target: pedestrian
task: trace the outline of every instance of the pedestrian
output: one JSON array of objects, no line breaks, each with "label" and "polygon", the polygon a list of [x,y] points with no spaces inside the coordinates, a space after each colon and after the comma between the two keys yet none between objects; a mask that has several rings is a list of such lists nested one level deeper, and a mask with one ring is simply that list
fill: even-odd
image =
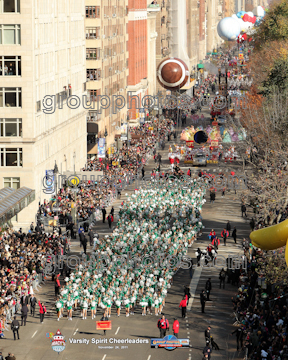
[{"label": "pedestrian", "polygon": [[[226,196],[225,195],[225,186],[222,190],[222,197]],[[219,155],[219,157],[220,157],[220,156]]]},{"label": "pedestrian", "polygon": [[37,300],[33,294],[32,294],[30,298],[30,314],[34,316],[33,317],[35,316],[35,309],[37,301]]},{"label": "pedestrian", "polygon": [[113,205],[110,211],[111,216],[112,215],[113,218],[114,216],[114,208]]},{"label": "pedestrian", "polygon": [[94,234],[92,230],[92,229],[91,225],[88,233],[90,246],[93,246],[94,244]]},{"label": "pedestrian", "polygon": [[40,319],[40,323],[43,324],[45,313],[47,313],[46,306],[45,307],[44,303],[42,303],[39,301],[38,303],[39,307]]},{"label": "pedestrian", "polygon": [[210,334],[211,328],[211,326],[208,326],[204,333],[205,338],[206,342],[207,343],[205,344],[210,343],[211,337],[211,332]]},{"label": "pedestrian", "polygon": [[180,328],[179,321],[176,319],[178,318],[174,318],[173,326],[172,329],[173,327],[173,332],[174,336],[178,338],[179,332],[179,326]]},{"label": "pedestrian", "polygon": [[221,233],[221,236],[223,239],[224,246],[226,246],[226,241],[228,235],[229,237],[229,233],[227,236],[227,230],[225,229],[223,229]]},{"label": "pedestrian", "polygon": [[158,159],[159,165],[161,165],[161,161],[162,157],[159,152],[158,154]]},{"label": "pedestrian", "polygon": [[189,286],[185,285],[184,288],[184,294],[185,298],[187,295],[187,305],[189,304],[189,300],[191,297],[190,289]]},{"label": "pedestrian", "polygon": [[236,244],[237,231],[235,226],[232,233],[232,236],[234,240],[235,244]]},{"label": "pedestrian", "polygon": [[7,360],[16,360],[15,356],[13,355],[15,354],[8,353],[8,356],[4,359]]},{"label": "pedestrian", "polygon": [[223,284],[223,289],[225,289],[225,285],[226,273],[224,269],[223,267],[219,274],[220,286],[220,290],[221,288],[222,282]]},{"label": "pedestrian", "polygon": [[210,193],[210,204],[212,202],[213,204],[216,198],[216,194],[214,190],[213,189]]},{"label": "pedestrian", "polygon": [[189,168],[187,172],[187,176],[191,177],[191,169]]},{"label": "pedestrian", "polygon": [[59,281],[60,274],[57,274],[55,280],[54,279],[55,283],[55,296],[56,298],[59,294],[60,288],[61,284],[60,286],[60,279]]},{"label": "pedestrian", "polygon": [[22,325],[26,326],[26,322],[28,314],[28,307],[27,305],[23,305],[21,311],[21,326],[24,326]]},{"label": "pedestrian", "polygon": [[227,233],[227,237],[228,239],[231,229],[231,225],[228,219],[226,226]]},{"label": "pedestrian", "polygon": [[26,291],[24,295],[21,297],[20,302],[21,306],[26,305],[30,304],[29,303],[29,301],[28,292]]},{"label": "pedestrian", "polygon": [[207,294],[207,301],[210,301],[210,295],[212,288],[211,278],[208,278],[208,281],[207,279],[205,287]]},{"label": "pedestrian", "polygon": [[112,216],[110,213],[107,218],[109,227],[111,230],[112,222]]},{"label": "pedestrian", "polygon": [[188,296],[186,296],[188,295],[184,296],[179,305],[179,309],[181,306],[182,310],[182,318],[185,318],[186,316],[187,300]]},{"label": "pedestrian", "polygon": [[244,328],[244,326],[241,326],[241,328],[238,328],[231,333],[231,335],[235,334],[236,333],[237,349],[238,352],[240,347],[241,350],[243,347]]},{"label": "pedestrian", "polygon": [[[100,321],[109,321],[107,314],[107,309],[105,309],[105,313],[104,311],[102,318],[101,317]],[[104,335],[106,335],[106,330],[104,330]]]},{"label": "pedestrian", "polygon": [[245,204],[242,204],[241,206],[242,218],[244,213],[246,218],[247,216],[246,211],[246,207]]},{"label": "pedestrian", "polygon": [[85,235],[84,234],[83,232],[82,235],[83,233],[83,238],[81,242],[82,242],[83,250],[83,251],[86,256],[87,246],[87,239]]},{"label": "pedestrian", "polygon": [[212,247],[213,245],[216,249],[217,251],[220,244],[220,241],[218,237],[215,237],[212,241]]},{"label": "pedestrian", "polygon": [[157,327],[159,328],[160,332],[160,338],[164,338],[166,335],[166,331],[168,330],[169,332],[169,324],[168,319],[166,319],[164,314],[162,314],[162,318],[158,320]]},{"label": "pedestrian", "polygon": [[200,295],[200,299],[202,311],[202,313],[205,313],[205,304],[207,299],[205,294],[205,290],[202,290],[202,293]]},{"label": "pedestrian", "polygon": [[4,360],[4,358],[1,351],[0,352],[0,360]]},{"label": "pedestrian", "polygon": [[19,321],[18,321],[16,316],[14,316],[14,319],[11,324],[11,330],[13,331],[14,339],[15,341],[16,339],[16,333],[19,341],[20,338],[19,335],[19,328],[20,326]]},{"label": "pedestrian", "polygon": [[208,353],[204,353],[202,360],[208,360]]},{"label": "pedestrian", "polygon": [[145,176],[145,170],[143,166],[142,169],[142,180]]},{"label": "pedestrian", "polygon": [[206,341],[206,345],[203,350],[203,354],[208,354],[208,358],[207,356],[208,360],[212,359],[211,358],[211,356],[212,350],[210,346],[209,347],[209,342],[207,343]]},{"label": "pedestrian", "polygon": [[105,207],[102,208],[103,224],[104,222],[105,224],[106,211]]},{"label": "pedestrian", "polygon": [[200,262],[202,254],[201,250],[199,249],[201,248],[198,248],[195,254],[196,254],[197,260],[197,266],[200,266]]}]

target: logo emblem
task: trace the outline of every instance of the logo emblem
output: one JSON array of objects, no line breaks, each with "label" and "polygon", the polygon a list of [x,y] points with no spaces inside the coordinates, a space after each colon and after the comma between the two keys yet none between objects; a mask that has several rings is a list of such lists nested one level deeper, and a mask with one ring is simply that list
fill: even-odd
[{"label": "logo emblem", "polygon": [[51,343],[52,349],[56,352],[58,352],[58,354],[64,350],[66,345],[66,340],[65,342],[64,337],[61,333],[59,329],[58,329],[55,335],[53,335],[51,340],[50,340],[52,344]]}]

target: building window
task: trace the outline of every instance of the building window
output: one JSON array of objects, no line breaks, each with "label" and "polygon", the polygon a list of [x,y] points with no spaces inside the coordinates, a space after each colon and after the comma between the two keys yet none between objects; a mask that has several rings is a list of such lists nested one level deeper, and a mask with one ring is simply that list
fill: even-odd
[{"label": "building window", "polygon": [[0,44],[7,45],[12,45],[16,44],[20,46],[21,42],[20,25],[0,25]]},{"label": "building window", "polygon": [[13,166],[23,166],[22,155],[22,148],[0,148],[0,166],[4,167]]},{"label": "building window", "polygon": [[92,101],[96,101],[97,99],[98,94],[99,96],[99,91],[97,90],[88,90],[88,94],[89,94],[88,100],[91,102]]},{"label": "building window", "polygon": [[0,13],[20,13],[20,0],[0,0]]},{"label": "building window", "polygon": [[6,119],[0,118],[0,137],[22,137],[22,119],[15,119],[11,118]]},{"label": "building window", "polygon": [[95,121],[100,120],[101,116],[101,114],[99,114],[95,111],[92,111],[88,112],[86,119],[87,117],[87,121]]},{"label": "building window", "polygon": [[22,88],[0,88],[0,107],[20,107],[22,106],[21,89]]},{"label": "building window", "polygon": [[91,28],[86,28],[86,39],[99,39],[100,37],[100,27],[95,27]]},{"label": "building window", "polygon": [[0,76],[21,76],[21,56],[0,56]]},{"label": "building window", "polygon": [[99,60],[100,58],[100,48],[87,48],[86,51],[86,60]]},{"label": "building window", "polygon": [[4,188],[9,187],[16,190],[20,188],[20,178],[6,177],[8,178],[4,178]]},{"label": "building window", "polygon": [[93,80],[95,81],[100,80],[101,76],[101,69],[89,69],[85,70],[87,71],[87,78],[88,82],[89,80]]},{"label": "building window", "polygon": [[100,7],[98,6],[86,6],[86,18],[99,18],[100,16]]}]

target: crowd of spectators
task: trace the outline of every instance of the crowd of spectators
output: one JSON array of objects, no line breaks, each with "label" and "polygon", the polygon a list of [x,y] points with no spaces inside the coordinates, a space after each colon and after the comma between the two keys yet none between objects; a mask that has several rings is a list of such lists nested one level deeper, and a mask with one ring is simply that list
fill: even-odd
[{"label": "crowd of spectators", "polygon": [[287,287],[282,285],[266,285],[263,290],[261,278],[257,273],[258,264],[263,256],[262,252],[251,248],[248,240],[243,239],[243,244],[244,252],[248,262],[247,272],[241,269],[240,276],[236,279],[236,283],[239,287],[237,297],[232,299],[238,327],[236,331],[237,349],[245,348],[247,359],[254,360],[288,360],[288,348],[287,329],[288,325],[287,300]]},{"label": "crowd of spectators", "polygon": [[36,286],[44,279],[43,270],[50,254],[64,254],[68,240],[66,236],[60,235],[55,229],[52,234],[45,233],[43,227],[37,225],[35,229],[32,223],[29,233],[23,233],[21,229],[17,232],[10,228],[5,230],[0,237],[0,291],[0,334],[7,328],[8,323],[12,321],[12,317],[19,307],[20,297],[25,293],[32,294]]}]

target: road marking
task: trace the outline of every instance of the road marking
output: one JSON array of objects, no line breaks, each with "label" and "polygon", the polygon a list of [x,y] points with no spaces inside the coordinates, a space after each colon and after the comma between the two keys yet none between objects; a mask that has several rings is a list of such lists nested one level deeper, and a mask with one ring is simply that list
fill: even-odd
[{"label": "road marking", "polygon": [[78,328],[77,328],[73,335],[75,335],[78,330]]},{"label": "road marking", "polygon": [[117,335],[120,328],[121,327],[118,327],[115,333],[115,335]]},{"label": "road marking", "polygon": [[150,360],[151,356],[152,355],[149,355],[147,360]]},{"label": "road marking", "polygon": [[197,288],[200,278],[202,270],[202,268],[201,267],[197,267],[196,270],[195,270],[189,286],[191,295],[191,302],[189,300],[189,305],[187,306],[187,310],[190,311],[194,300]]},{"label": "road marking", "polygon": [[32,336],[32,338],[35,336],[38,330],[36,330]]},{"label": "road marking", "polygon": [[105,360],[106,356],[106,354],[105,354],[102,359],[103,360]]}]

